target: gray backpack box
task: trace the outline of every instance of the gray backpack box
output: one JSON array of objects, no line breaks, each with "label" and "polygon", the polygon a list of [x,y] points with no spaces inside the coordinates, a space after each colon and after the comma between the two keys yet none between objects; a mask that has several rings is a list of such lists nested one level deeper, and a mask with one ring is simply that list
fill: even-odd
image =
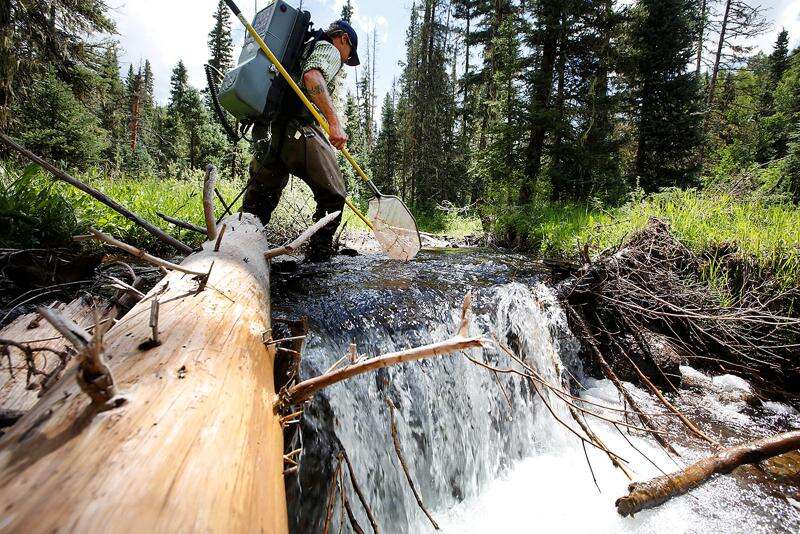
[{"label": "gray backpack box", "polygon": [[[241,121],[271,120],[272,116],[276,113],[286,91],[292,91],[252,37],[248,33],[236,67],[226,74],[220,88],[219,97],[220,104],[235,117]],[[276,0],[257,14],[253,22],[253,26],[284,67],[291,73],[297,63],[310,26],[310,13],[297,10],[282,0]]]}]

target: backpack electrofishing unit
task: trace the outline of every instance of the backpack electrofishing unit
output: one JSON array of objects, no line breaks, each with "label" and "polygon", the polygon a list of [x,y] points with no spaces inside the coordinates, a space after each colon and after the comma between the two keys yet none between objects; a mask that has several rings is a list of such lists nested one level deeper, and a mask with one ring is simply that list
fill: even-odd
[{"label": "backpack electrofishing unit", "polygon": [[[252,37],[247,33],[237,66],[226,74],[218,90],[211,67],[207,65],[206,71],[213,103],[227,133],[235,141],[242,138],[247,129],[256,123],[267,124],[273,121],[281,110],[287,109],[291,99],[298,99],[289,86]],[[256,14],[253,26],[281,63],[295,80],[299,79],[301,63],[312,51],[317,42],[326,37],[322,30],[313,31],[310,12],[294,8],[282,0],[277,0]],[[240,122],[241,132],[236,132],[228,122],[222,107]]]}]

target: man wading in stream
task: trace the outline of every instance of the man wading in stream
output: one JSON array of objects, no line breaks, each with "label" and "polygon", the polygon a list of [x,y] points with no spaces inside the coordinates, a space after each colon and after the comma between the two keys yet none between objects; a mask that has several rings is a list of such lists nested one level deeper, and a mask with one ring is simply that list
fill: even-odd
[{"label": "man wading in stream", "polygon": [[[327,214],[343,210],[347,192],[334,148],[341,150],[348,140],[334,106],[331,95],[335,89],[337,77],[343,65],[358,66],[360,62],[357,52],[358,38],[350,23],[339,20],[330,26],[321,39],[312,45],[313,49],[304,51],[301,73],[301,87],[308,97],[324,115],[330,126],[330,135],[328,139],[295,93],[286,99],[287,103],[270,126],[262,126],[254,128],[254,157],[249,169],[251,178],[243,202],[243,209],[258,216],[264,224],[268,223],[291,174],[302,178],[312,190],[317,206],[313,219],[317,221]],[[333,254],[333,236],[341,220],[341,215],[312,237],[305,260],[313,262],[328,261]]]}]

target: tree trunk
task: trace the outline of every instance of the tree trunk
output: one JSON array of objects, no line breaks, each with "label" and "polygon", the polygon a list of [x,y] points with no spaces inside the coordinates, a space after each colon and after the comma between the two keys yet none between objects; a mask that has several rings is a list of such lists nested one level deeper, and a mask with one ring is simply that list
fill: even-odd
[{"label": "tree trunk", "polygon": [[707,0],[702,0],[701,2],[698,38],[698,46],[696,60],[696,73],[699,78],[701,67],[702,56],[704,45],[704,33],[706,21],[706,16]]},{"label": "tree trunk", "polygon": [[624,516],[633,515],[642,510],[655,507],[675,497],[686,493],[706,482],[715,475],[729,473],[739,466],[746,464],[754,464],[785,453],[800,449],[800,431],[793,431],[729,448],[703,459],[676,473],[658,477],[646,482],[629,484],[629,495],[620,498],[615,503],[619,513]]},{"label": "tree trunk", "polygon": [[[716,54],[708,91],[708,103],[709,113],[714,101],[716,85],[722,53],[724,47],[731,5],[731,0],[727,0],[719,38],[718,46]],[[708,123],[708,117],[706,117],[706,126]]]},{"label": "tree trunk", "polygon": [[[111,409],[96,408],[77,386],[74,367],[0,441],[0,499],[4,508],[3,529],[20,532],[49,532],[59,530],[119,532],[140,531],[252,532],[287,533],[287,518],[283,475],[283,436],[278,414],[274,410],[274,348],[263,343],[262,334],[270,330],[269,267],[262,254],[269,246],[253,216],[227,218],[228,229],[219,252],[213,252],[214,242],[207,242],[202,251],[187,258],[182,266],[210,274],[206,288],[198,293],[198,281],[182,273],[172,272],[105,335],[105,353],[119,395],[127,402]],[[152,299],[160,300],[160,346],[144,351],[139,345],[151,338],[150,313]]]},{"label": "tree trunk", "polygon": [[544,26],[542,34],[542,54],[540,66],[534,80],[533,117],[530,138],[526,158],[525,180],[520,190],[518,201],[522,204],[527,204],[532,198],[541,167],[541,161],[549,121],[547,114],[550,108],[550,102],[557,49],[557,43],[559,32],[560,8],[552,2],[546,2],[543,8],[545,10],[543,22]]}]

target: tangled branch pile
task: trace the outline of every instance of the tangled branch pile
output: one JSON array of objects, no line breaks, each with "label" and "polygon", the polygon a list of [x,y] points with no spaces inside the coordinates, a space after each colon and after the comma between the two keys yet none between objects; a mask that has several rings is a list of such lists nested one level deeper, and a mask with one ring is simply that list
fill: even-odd
[{"label": "tangled branch pile", "polygon": [[[743,376],[753,381],[761,391],[772,394],[797,393],[800,382],[800,321],[796,307],[800,300],[800,288],[783,289],[773,280],[752,274],[746,260],[728,254],[724,269],[728,285],[725,291],[729,301],[723,304],[719,293],[709,281],[707,260],[693,253],[672,234],[667,223],[658,219],[651,219],[648,226],[618,248],[605,252],[594,262],[587,262],[575,272],[573,277],[560,285],[558,296],[591,326],[591,334],[607,352],[606,356],[621,375],[636,376],[629,371],[635,366],[627,354],[634,354],[644,365],[645,373],[655,382],[671,386],[670,376],[679,363]],[[671,360],[663,355],[672,353]]]}]

